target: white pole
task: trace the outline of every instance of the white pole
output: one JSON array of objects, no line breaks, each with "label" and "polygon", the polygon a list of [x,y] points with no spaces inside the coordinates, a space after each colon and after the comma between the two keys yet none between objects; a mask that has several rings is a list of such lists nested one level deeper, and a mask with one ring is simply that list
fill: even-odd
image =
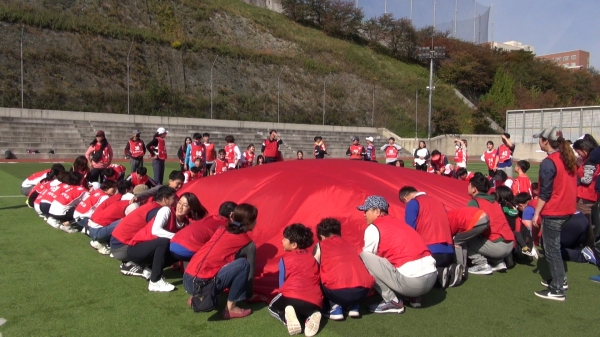
[{"label": "white pole", "polygon": [[131,53],[134,42],[134,40],[132,40],[127,56],[127,113],[129,116],[130,112],[130,53]]},{"label": "white pole", "polygon": [[418,124],[417,120],[418,116],[418,88],[416,91],[415,109],[415,140],[419,139],[418,138]]},{"label": "white pole", "polygon": [[436,0],[434,0],[433,9],[433,27],[435,31],[436,23]]},{"label": "white pole", "polygon": [[372,128],[374,125],[374,120],[375,104],[375,81],[373,84],[373,94],[372,111]]},{"label": "white pole", "polygon": [[279,124],[280,120],[280,77],[283,71],[283,68],[282,68],[278,76],[277,83],[277,117],[278,117],[277,121]]},{"label": "white pole", "polygon": [[323,126],[325,122],[325,112],[326,94],[326,87],[325,87],[328,76],[331,75],[331,71],[325,78],[324,80],[323,93]]},{"label": "white pole", "polygon": [[387,14],[387,0],[384,0],[384,14]]},{"label": "white pole", "polygon": [[21,37],[20,46],[20,56],[21,60],[20,64],[21,68],[21,109],[25,108],[24,107],[24,79],[23,60],[23,39],[24,29],[24,25],[22,25]]},{"label": "white pole", "polygon": [[476,1],[474,0],[474,8],[473,25],[473,43],[477,42],[476,41]]},{"label": "white pole", "polygon": [[211,102],[210,115],[211,120],[213,117],[213,69],[215,65],[218,55],[215,58],[213,63],[211,67],[210,88],[210,100]]},{"label": "white pole", "polygon": [[[433,61],[434,63],[433,55],[430,55],[430,70],[429,91],[429,102],[428,123],[428,139],[431,139],[431,134],[432,110],[432,106],[433,86]],[[433,53],[433,50],[430,52]]]},{"label": "white pole", "polygon": [[453,37],[456,38],[456,36],[457,30],[456,32],[457,26],[457,20],[458,4],[458,0],[456,0],[455,5],[454,23],[454,32]]},{"label": "white pole", "polygon": [[411,0],[410,5],[410,19],[412,23],[413,20],[413,0]]},{"label": "white pole", "polygon": [[493,46],[494,38],[494,23],[492,17],[493,9],[493,5],[492,3],[490,9],[490,13],[491,29],[491,40]]}]

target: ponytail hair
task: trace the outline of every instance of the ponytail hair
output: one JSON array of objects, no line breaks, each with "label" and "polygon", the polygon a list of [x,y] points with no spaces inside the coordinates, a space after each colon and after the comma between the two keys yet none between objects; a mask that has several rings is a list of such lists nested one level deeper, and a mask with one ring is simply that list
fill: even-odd
[{"label": "ponytail hair", "polygon": [[569,143],[560,135],[556,141],[546,139],[551,147],[556,150],[560,153],[561,160],[562,160],[566,170],[570,173],[575,173],[577,169],[577,160],[575,156],[574,152]]},{"label": "ponytail hair", "polygon": [[59,174],[66,171],[63,165],[58,163],[54,163],[56,164],[53,164],[50,170],[46,175],[47,176],[40,181],[42,182],[48,182],[54,180],[58,178]]},{"label": "ponytail hair", "polygon": [[252,205],[246,203],[242,203],[235,207],[234,211],[230,215],[230,219],[227,226],[227,231],[233,234],[237,234],[246,233],[248,230],[248,228],[255,224],[257,218],[258,212],[257,208]]}]

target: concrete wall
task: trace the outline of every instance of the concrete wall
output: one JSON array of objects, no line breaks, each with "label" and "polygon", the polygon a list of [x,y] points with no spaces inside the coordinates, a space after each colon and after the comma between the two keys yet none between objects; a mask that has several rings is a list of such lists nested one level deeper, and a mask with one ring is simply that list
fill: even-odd
[{"label": "concrete wall", "polygon": [[[0,117],[11,117],[35,119],[73,120],[94,121],[101,121],[123,123],[133,123],[163,125],[168,128],[169,125],[190,125],[247,128],[255,128],[267,130],[272,129],[292,131],[296,130],[313,131],[322,135],[326,140],[327,132],[349,132],[379,134],[387,138],[392,137],[396,138],[396,142],[406,149],[410,154],[418,145],[419,140],[412,138],[401,138],[384,128],[373,128],[365,127],[314,125],[244,121],[217,120],[173,117],[113,114],[29,109],[9,108],[0,108]],[[454,156],[454,138],[466,139],[468,143],[468,153],[472,160],[477,160],[486,149],[486,142],[491,139],[496,147],[501,144],[501,135],[441,135],[425,141],[430,151],[436,149],[449,156]],[[532,161],[540,161],[545,157],[545,153],[538,152],[539,148],[538,143],[516,143],[515,159],[524,159]]]}]

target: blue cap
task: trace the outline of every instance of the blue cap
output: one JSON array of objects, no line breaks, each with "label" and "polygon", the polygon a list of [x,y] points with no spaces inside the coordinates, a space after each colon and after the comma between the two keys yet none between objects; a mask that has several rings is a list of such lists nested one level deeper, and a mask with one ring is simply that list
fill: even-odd
[{"label": "blue cap", "polygon": [[382,211],[387,212],[389,207],[389,205],[385,198],[381,196],[374,195],[372,196],[368,196],[365,201],[363,205],[357,207],[358,210],[362,211],[366,211],[370,209],[378,209]]}]

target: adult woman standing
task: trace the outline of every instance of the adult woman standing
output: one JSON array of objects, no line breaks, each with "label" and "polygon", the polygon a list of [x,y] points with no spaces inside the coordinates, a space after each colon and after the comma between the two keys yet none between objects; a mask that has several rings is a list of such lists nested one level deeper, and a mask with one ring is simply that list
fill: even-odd
[{"label": "adult woman standing", "polygon": [[246,317],[253,312],[249,309],[243,309],[237,306],[238,302],[250,297],[252,290],[252,281],[254,277],[254,263],[256,251],[256,247],[247,233],[255,229],[258,210],[250,204],[239,204],[231,215],[227,226],[218,228],[211,238],[192,258],[185,271],[183,279],[184,287],[189,294],[193,294],[195,282],[208,280],[215,278],[217,293],[221,293],[224,289],[229,288],[228,298],[226,307],[222,314],[224,319],[229,319]]},{"label": "adult woman standing", "polygon": [[167,135],[168,131],[164,127],[160,127],[155,134],[153,140],[147,144],[147,149],[150,154],[153,158],[152,165],[154,172],[154,179],[157,183],[161,185],[163,184],[165,165],[165,161],[167,158],[167,152],[165,139]]},{"label": "adult woman standing", "polygon": [[425,171],[427,171],[427,162],[430,158],[430,154],[427,148],[426,147],[426,143],[423,141],[419,141],[419,144],[418,149],[415,150],[414,155],[414,163],[416,170]]},{"label": "adult woman standing", "polygon": [[180,169],[182,172],[187,170],[188,168],[185,161],[186,159],[186,154],[188,146],[192,144],[192,138],[190,137],[186,137],[183,144],[178,150],[177,155],[179,159],[180,163]]},{"label": "adult woman standing", "polygon": [[207,212],[193,193],[184,193],[175,206],[176,196],[176,191],[168,187],[157,194],[157,200],[169,200],[143,228],[135,234],[127,251],[128,256],[131,261],[140,265],[150,263],[152,270],[148,290],[158,292],[168,292],[174,290],[174,286],[163,279],[162,274],[164,266],[175,261],[171,256],[169,248],[171,238],[181,229],[189,223],[189,219],[198,220],[206,216]]},{"label": "adult woman standing", "polygon": [[91,142],[89,147],[85,154],[85,156],[91,163],[92,168],[88,176],[88,182],[93,182],[98,181],[101,176],[102,171],[110,165],[112,161],[113,155],[113,151],[111,146],[108,142],[105,135],[104,131],[98,130],[94,140]]},{"label": "adult woman standing", "polygon": [[542,298],[560,301],[565,301],[566,276],[560,250],[560,235],[562,226],[576,212],[577,194],[577,162],[573,151],[568,143],[564,138],[562,131],[555,127],[549,127],[532,137],[539,138],[540,149],[549,155],[541,162],[539,172],[539,197],[531,224],[537,226],[538,217],[542,218],[543,244],[552,279],[541,283],[549,289],[535,292],[535,295]]}]

